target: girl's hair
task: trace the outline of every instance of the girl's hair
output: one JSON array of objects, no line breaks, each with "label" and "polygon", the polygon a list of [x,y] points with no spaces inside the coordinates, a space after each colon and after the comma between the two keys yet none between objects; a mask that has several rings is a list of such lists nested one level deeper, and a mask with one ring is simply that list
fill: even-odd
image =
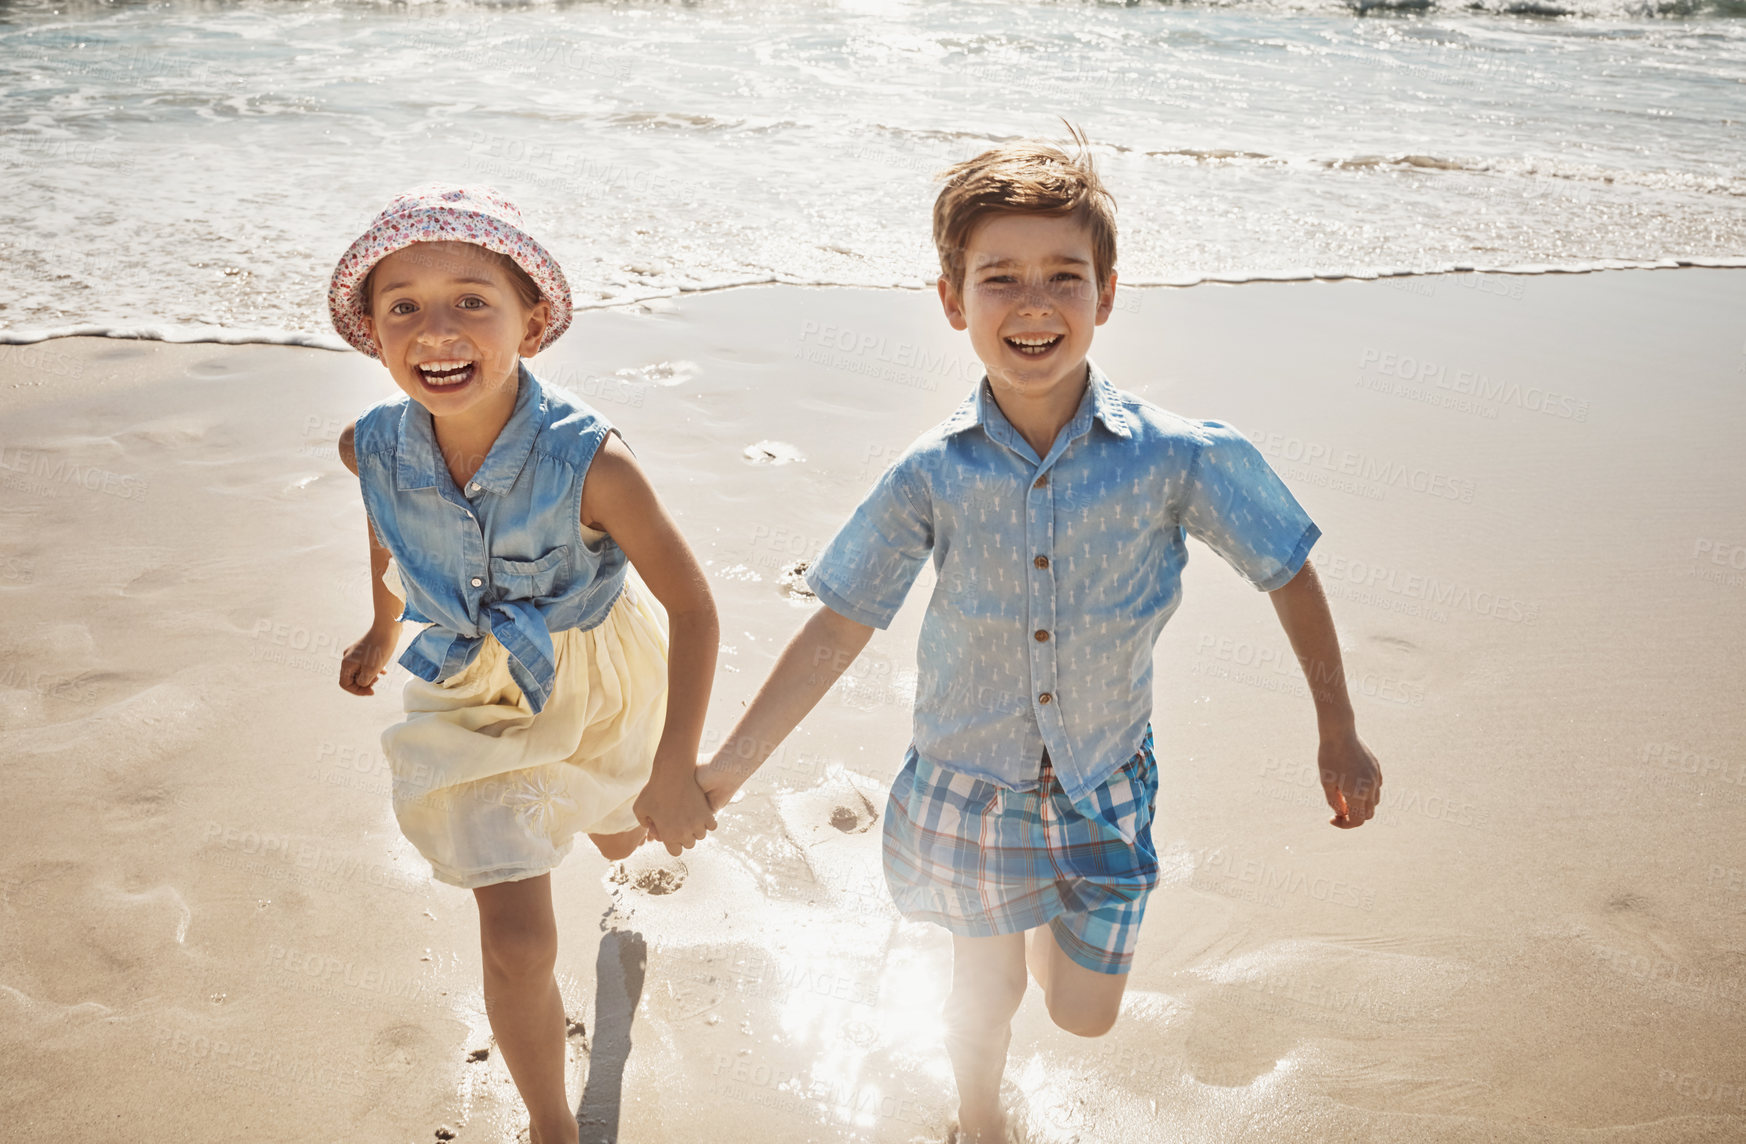
[{"label": "girl's hair", "polygon": [[938,176],[945,184],[934,203],[933,235],[944,275],[955,291],[963,288],[966,248],[973,229],[991,215],[1013,213],[1072,217],[1090,230],[1095,273],[1100,287],[1114,268],[1116,257],[1115,203],[1094,168],[1088,139],[1076,126],[1067,126],[1078,153],[1070,156],[1051,144],[1031,141],[1016,142],[993,148],[949,168]]},{"label": "girl's hair", "polygon": [[[484,259],[492,262],[507,271],[523,308],[531,310],[544,296],[531,276],[510,256],[474,244],[469,244]],[[373,278],[381,263],[377,262],[365,275],[359,287],[364,313],[373,313]]]}]

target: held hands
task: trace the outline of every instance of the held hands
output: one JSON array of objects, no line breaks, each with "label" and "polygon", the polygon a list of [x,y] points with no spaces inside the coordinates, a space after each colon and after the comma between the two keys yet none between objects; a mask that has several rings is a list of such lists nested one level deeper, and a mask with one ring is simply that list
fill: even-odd
[{"label": "held hands", "polygon": [[339,684],[346,691],[356,695],[373,696],[373,686],[385,672],[385,667],[398,644],[400,621],[394,621],[389,627],[373,627],[364,637],[348,646],[342,654]]},{"label": "held hands", "polygon": [[717,825],[710,803],[697,780],[698,771],[694,767],[678,771],[657,766],[654,775],[633,804],[633,812],[648,832],[649,839],[664,844],[670,855],[675,856],[692,847]]},{"label": "held hands", "polygon": [[736,769],[724,766],[716,758],[696,766],[689,781],[652,778],[632,808],[648,832],[648,839],[665,845],[671,855],[677,856],[682,848],[688,849],[718,825],[713,813],[731,800],[743,781]]},{"label": "held hands", "polygon": [[1329,824],[1345,829],[1356,828],[1373,817],[1380,795],[1382,779],[1379,765],[1374,755],[1359,739],[1355,731],[1347,731],[1334,737],[1322,739],[1318,754],[1319,772],[1327,802],[1335,813]]},{"label": "held hands", "polygon": [[719,754],[700,766],[696,775],[698,784],[703,791],[712,810],[718,810],[731,801],[744,780],[744,776],[735,772],[739,769],[724,764]]}]

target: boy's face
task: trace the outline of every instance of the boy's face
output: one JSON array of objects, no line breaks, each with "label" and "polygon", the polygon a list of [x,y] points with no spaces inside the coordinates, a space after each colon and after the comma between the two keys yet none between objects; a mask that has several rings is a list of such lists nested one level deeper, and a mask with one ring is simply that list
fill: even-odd
[{"label": "boy's face", "polygon": [[1103,283],[1096,279],[1089,228],[1071,217],[1008,213],[995,215],[973,227],[965,253],[963,287],[955,290],[944,276],[937,284],[946,315],[954,328],[969,331],[973,349],[983,364],[997,397],[1044,399],[1077,388],[1085,377],[1085,361],[1096,326],[1105,323],[1113,306],[1116,276],[1113,269]]},{"label": "boy's face", "polygon": [[383,257],[374,270],[371,314],[365,323],[397,385],[436,418],[469,417],[512,406],[517,392],[518,357],[536,352],[549,322],[549,303],[543,299],[531,310],[524,308],[507,271],[481,248],[465,242],[419,242]]}]

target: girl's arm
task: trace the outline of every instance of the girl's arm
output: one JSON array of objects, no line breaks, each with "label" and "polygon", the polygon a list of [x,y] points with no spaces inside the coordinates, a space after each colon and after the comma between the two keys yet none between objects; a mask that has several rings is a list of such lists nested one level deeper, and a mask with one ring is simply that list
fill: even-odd
[{"label": "girl's arm", "polygon": [[639,822],[675,856],[701,839],[717,824],[696,778],[698,753],[715,667],[719,638],[718,618],[706,576],[632,454],[615,434],[609,434],[592,460],[582,493],[581,523],[608,532],[667,612],[669,625],[668,697],[665,723],[650,779],[634,805]]},{"label": "girl's arm", "polygon": [[[346,648],[342,654],[340,686],[352,694],[373,695],[373,685],[381,676],[399,641],[403,601],[389,590],[383,579],[391,553],[379,541],[367,521],[371,572],[373,619],[369,630],[364,637]],[[357,475],[353,424],[348,424],[338,440],[338,453],[348,470]]]},{"label": "girl's arm", "polygon": [[698,777],[713,809],[720,809],[827,692],[869,641],[874,630],[821,605],[789,642],[762,687],[719,750],[700,770]]}]

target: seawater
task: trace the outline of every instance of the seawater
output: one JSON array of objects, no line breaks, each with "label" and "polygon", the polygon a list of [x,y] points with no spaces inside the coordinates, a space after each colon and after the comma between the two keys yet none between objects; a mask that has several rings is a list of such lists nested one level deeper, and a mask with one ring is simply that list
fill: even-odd
[{"label": "seawater", "polygon": [[0,340],[74,330],[340,345],[327,320],[324,289],[334,261],[393,193],[425,180],[492,182],[516,200],[564,266],[579,305],[607,305],[749,282],[920,287],[938,274],[928,228],[937,171],[1002,139],[1062,135],[1060,116],[1085,128],[1118,204],[1121,281],[1132,284],[1502,269],[1741,263],[1746,240],[1746,5],[1642,0],[1480,0],[1475,4],[1252,0],[1197,5],[1023,0],[696,0],[690,3],[84,2],[0,2]]}]

